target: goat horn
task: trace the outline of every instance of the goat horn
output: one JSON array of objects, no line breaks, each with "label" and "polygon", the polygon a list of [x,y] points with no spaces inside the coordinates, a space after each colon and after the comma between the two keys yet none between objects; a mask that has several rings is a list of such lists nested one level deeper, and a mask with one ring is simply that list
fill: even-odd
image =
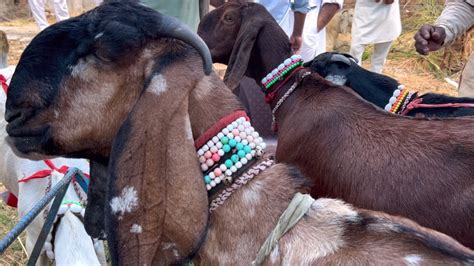
[{"label": "goat horn", "polygon": [[349,67],[351,64],[351,63],[350,59],[345,56],[341,54],[333,54],[330,59],[330,61],[335,62],[340,62],[348,65]]},{"label": "goat horn", "polygon": [[210,52],[207,46],[203,40],[195,33],[188,28],[185,24],[176,18],[169,16],[162,15],[158,30],[160,36],[178,39],[190,45],[198,51],[203,60],[203,65],[205,74],[208,75],[212,72],[212,60]]}]

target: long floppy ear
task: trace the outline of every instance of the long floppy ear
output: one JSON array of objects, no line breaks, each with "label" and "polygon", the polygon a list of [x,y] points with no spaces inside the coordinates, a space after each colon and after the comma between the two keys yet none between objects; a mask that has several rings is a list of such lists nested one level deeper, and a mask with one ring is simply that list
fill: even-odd
[{"label": "long floppy ear", "polygon": [[208,217],[208,204],[207,193],[195,151],[188,110],[188,97],[194,85],[190,80],[165,79],[167,69],[172,77],[171,68],[166,68],[165,73],[154,75],[121,128],[114,142],[109,167],[110,176],[107,211],[107,232],[113,263],[124,265],[149,265],[156,263],[167,265],[177,263],[190,256],[196,251],[204,235]]},{"label": "long floppy ear", "polygon": [[253,7],[243,6],[241,10],[242,23],[231,53],[224,78],[224,82],[233,92],[238,86],[247,69],[250,59],[251,52],[255,44],[260,30],[263,25],[263,21],[257,17],[246,14],[252,12]]}]

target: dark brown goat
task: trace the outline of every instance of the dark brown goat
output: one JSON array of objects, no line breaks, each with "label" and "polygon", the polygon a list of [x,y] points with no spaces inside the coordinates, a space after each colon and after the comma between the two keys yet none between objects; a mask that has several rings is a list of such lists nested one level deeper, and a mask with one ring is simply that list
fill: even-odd
[{"label": "dark brown goat", "polygon": [[[474,232],[471,225],[474,220],[474,118],[466,118],[439,120],[415,119],[391,115],[369,104],[344,87],[333,85],[314,73],[310,78],[303,79],[300,85],[281,106],[276,115],[279,132],[276,156],[277,161],[297,165],[314,183],[312,193],[314,197],[324,196],[341,198],[360,207],[384,211],[393,214],[406,216],[424,225],[451,235],[467,246],[474,247]],[[258,81],[287,58],[291,56],[289,41],[278,25],[261,5],[250,4],[227,4],[209,13],[201,23],[198,32],[208,45],[215,62],[229,64],[225,79],[228,86],[233,89],[244,74]],[[299,76],[287,83],[276,98],[280,97]],[[271,105],[274,109],[276,99]]]}]

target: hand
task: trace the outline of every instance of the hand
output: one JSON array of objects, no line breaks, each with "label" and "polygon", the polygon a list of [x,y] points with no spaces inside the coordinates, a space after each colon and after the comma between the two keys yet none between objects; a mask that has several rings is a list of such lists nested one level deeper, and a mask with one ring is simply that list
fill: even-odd
[{"label": "hand", "polygon": [[291,48],[294,54],[299,54],[300,52],[301,47],[302,43],[302,36],[300,35],[291,35],[290,40]]},{"label": "hand", "polygon": [[427,55],[431,51],[435,51],[441,48],[443,44],[446,37],[446,33],[444,28],[431,25],[423,25],[415,35],[414,37],[415,41],[415,47],[417,52],[423,55]]}]

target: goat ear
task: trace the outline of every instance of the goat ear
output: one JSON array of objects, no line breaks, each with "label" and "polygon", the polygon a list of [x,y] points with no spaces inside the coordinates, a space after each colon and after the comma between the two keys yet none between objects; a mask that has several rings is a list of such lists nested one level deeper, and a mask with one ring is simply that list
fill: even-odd
[{"label": "goat ear", "polygon": [[[263,25],[262,20],[258,19],[242,19],[242,23],[236,40],[234,44],[227,68],[224,78],[224,82],[233,92],[238,87],[240,82],[246,71],[249,63],[251,52],[250,52],[253,48],[260,30]],[[249,12],[245,10],[248,8],[242,8],[240,12]],[[251,16],[242,15],[242,18],[251,18]]]},{"label": "goat ear", "polygon": [[[181,83],[169,84],[162,74],[153,77],[119,131],[114,141],[109,166],[110,177],[106,215],[108,237],[113,263],[141,265],[151,265],[158,258],[163,265],[174,264],[187,257],[196,251],[201,239],[204,235],[208,217],[208,202],[206,189],[195,151],[188,110],[188,96],[192,88]],[[169,79],[170,83],[177,79]]]}]

